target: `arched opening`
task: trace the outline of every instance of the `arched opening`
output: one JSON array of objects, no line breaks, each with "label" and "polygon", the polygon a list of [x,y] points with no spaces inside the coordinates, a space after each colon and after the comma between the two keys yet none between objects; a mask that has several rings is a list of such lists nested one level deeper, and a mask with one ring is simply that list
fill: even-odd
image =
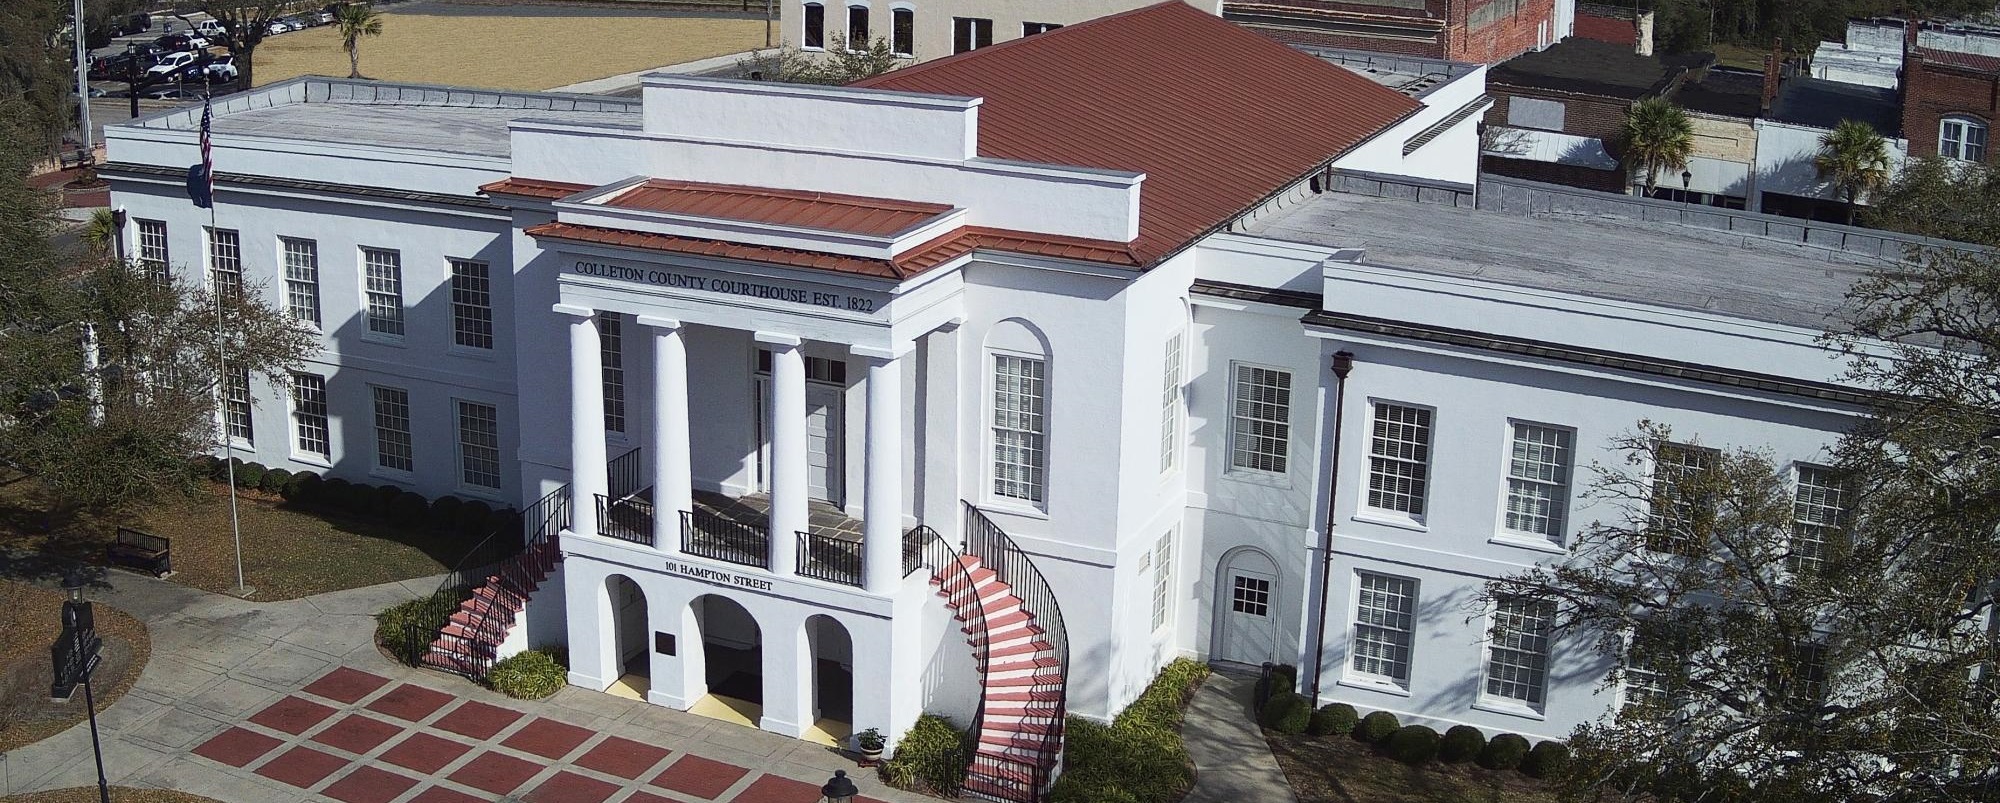
[{"label": "arched opening", "polygon": [[689,603],[700,635],[703,671],[707,692],[690,710],[695,713],[757,728],[762,717],[764,692],[762,634],[756,620],[742,605],[728,598],[714,595],[704,595]]},{"label": "arched opening", "polygon": [[832,617],[817,613],[807,619],[804,626],[807,644],[806,659],[810,663],[813,725],[805,734],[808,740],[836,746],[842,745],[852,731],[854,688],[852,639],[845,627]]},{"label": "arched opening", "polygon": [[650,629],[645,595],[636,582],[622,575],[612,575],[606,579],[606,589],[613,613],[613,654],[619,677],[606,691],[612,694],[638,700],[645,700],[651,684],[651,669],[647,638]]},{"label": "arched opening", "polygon": [[1263,551],[1247,547],[1230,551],[1219,561],[1215,577],[1218,597],[1214,608],[1211,659],[1255,666],[1265,662],[1285,662],[1279,654],[1278,608],[1280,573],[1274,561]]}]

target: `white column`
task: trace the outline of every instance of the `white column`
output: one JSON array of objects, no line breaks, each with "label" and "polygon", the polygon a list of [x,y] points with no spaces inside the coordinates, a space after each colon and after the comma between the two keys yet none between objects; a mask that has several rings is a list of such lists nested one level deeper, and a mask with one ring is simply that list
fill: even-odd
[{"label": "white column", "polygon": [[901,543],[904,502],[903,475],[902,391],[900,354],[890,349],[856,346],[850,352],[868,360],[864,502],[864,584],[868,592],[887,595],[893,591],[901,575]]},{"label": "white column", "polygon": [[692,509],[691,484],[692,480],[687,377],[687,356],[682,324],[677,320],[639,316],[636,321],[654,332],[654,414],[651,456],[653,470],[654,532],[656,548],[671,553],[679,550],[681,512]]},{"label": "white column", "polygon": [[600,338],[593,309],[567,304],[556,304],[553,311],[572,316],[570,333],[571,405],[571,454],[572,532],[580,535],[595,536],[599,534],[596,498],[608,492],[608,471],[603,411],[603,382]]},{"label": "white column", "polygon": [[772,353],[771,406],[769,413],[771,500],[770,530],[772,571],[780,575],[793,575],[796,570],[797,534],[808,529],[808,494],[806,430],[805,368],[800,339],[794,336],[767,332],[755,332],[754,339]]}]

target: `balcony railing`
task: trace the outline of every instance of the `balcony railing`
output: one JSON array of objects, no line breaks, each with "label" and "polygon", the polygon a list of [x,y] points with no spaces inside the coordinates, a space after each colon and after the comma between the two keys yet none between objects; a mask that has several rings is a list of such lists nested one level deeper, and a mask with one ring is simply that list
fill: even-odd
[{"label": "balcony railing", "polygon": [[697,509],[693,511],[681,511],[682,525],[682,551],[687,554],[770,570],[770,536],[767,526],[744,523],[725,518],[704,510]]},{"label": "balcony railing", "polygon": [[796,562],[796,571],[799,576],[857,587],[862,585],[863,546],[860,541],[842,539],[828,534],[799,532]]},{"label": "balcony railing", "polygon": [[654,510],[650,501],[640,497],[613,499],[603,495],[596,495],[596,503],[599,533],[606,537],[651,546],[655,544],[653,525]]}]

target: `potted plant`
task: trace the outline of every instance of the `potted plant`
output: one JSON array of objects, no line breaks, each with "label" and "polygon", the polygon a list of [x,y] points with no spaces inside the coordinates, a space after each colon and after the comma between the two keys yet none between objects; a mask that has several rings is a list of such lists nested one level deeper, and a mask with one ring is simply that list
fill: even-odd
[{"label": "potted plant", "polygon": [[885,739],[878,729],[869,728],[854,735],[855,742],[862,755],[862,766],[872,766],[880,762],[885,748]]}]

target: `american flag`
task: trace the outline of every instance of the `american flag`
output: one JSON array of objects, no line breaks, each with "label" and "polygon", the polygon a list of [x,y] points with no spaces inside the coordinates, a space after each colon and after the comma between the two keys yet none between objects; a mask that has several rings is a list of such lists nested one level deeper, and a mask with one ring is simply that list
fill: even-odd
[{"label": "american flag", "polygon": [[199,135],[203,176],[207,183],[207,196],[212,200],[213,194],[213,178],[211,140],[212,106],[210,98],[204,94],[204,107],[200,125],[200,135]]}]

